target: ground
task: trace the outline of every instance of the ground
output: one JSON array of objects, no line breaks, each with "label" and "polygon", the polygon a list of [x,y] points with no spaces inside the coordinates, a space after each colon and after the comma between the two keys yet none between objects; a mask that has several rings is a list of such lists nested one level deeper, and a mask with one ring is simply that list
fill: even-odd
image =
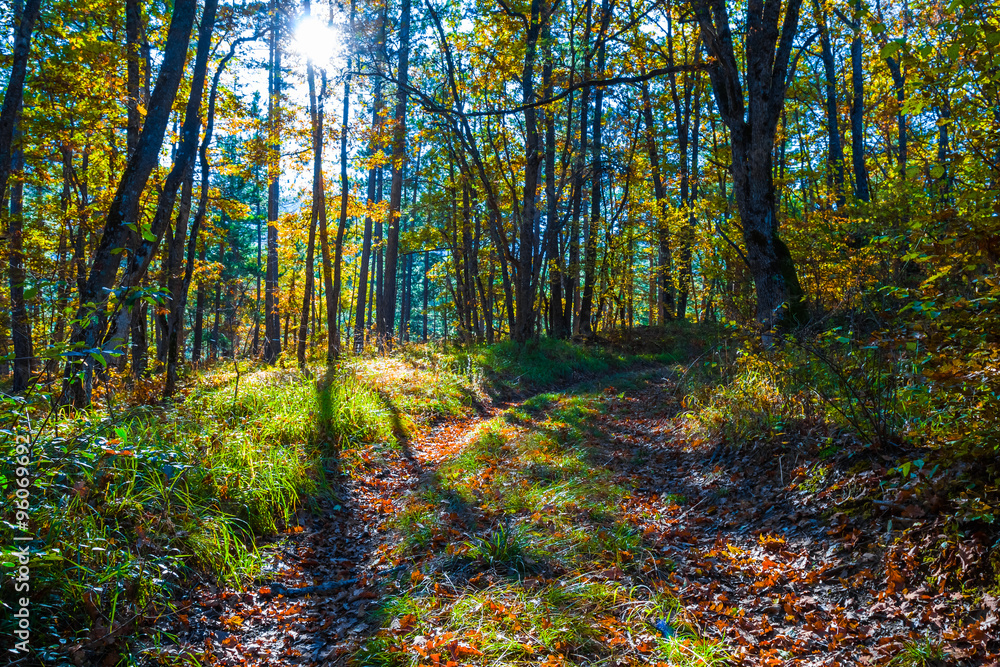
[{"label": "ground", "polygon": [[989,665],[1000,659],[998,598],[958,582],[989,545],[972,524],[959,532],[938,513],[942,505],[904,479],[890,484],[897,456],[873,451],[837,432],[812,441],[778,434],[770,440],[736,445],[707,436],[691,420],[679,367],[648,366],[506,403],[479,401],[475,412],[430,420],[392,446],[376,444],[341,448],[330,494],[299,510],[291,528],[267,548],[268,568],[251,586],[224,588],[207,582],[190,590],[158,624],[167,639],[151,654],[164,664],[182,664],[186,656],[202,664],[237,665],[722,665]]}]

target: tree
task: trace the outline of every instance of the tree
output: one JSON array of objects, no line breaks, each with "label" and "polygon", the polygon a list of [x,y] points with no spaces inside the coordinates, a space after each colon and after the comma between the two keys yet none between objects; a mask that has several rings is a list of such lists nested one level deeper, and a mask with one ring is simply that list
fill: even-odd
[{"label": "tree", "polygon": [[269,80],[268,121],[269,144],[268,159],[268,216],[265,291],[265,337],[263,349],[263,360],[274,364],[281,352],[281,330],[278,288],[279,277],[278,254],[278,232],[277,228],[280,188],[280,141],[279,126],[281,86],[281,52],[279,42],[279,34],[281,23],[277,0],[270,0]]},{"label": "tree", "polygon": [[411,9],[411,0],[402,0],[400,14],[396,102],[393,129],[392,176],[390,191],[390,201],[386,232],[385,269],[382,278],[384,282],[382,298],[382,306],[378,319],[377,329],[381,345],[389,345],[393,336],[395,323],[397,280],[396,274],[399,249],[399,229],[406,147],[406,120],[408,89]]},{"label": "tree", "polygon": [[181,78],[197,6],[196,0],[176,0],[156,84],[151,94],[146,116],[135,150],[128,160],[104,223],[104,229],[87,278],[80,295],[80,302],[71,342],[82,357],[75,357],[67,363],[66,397],[76,408],[90,404],[93,365],[97,357],[104,355],[99,349],[98,314],[106,300],[106,292],[113,284],[121,263],[121,253],[130,223],[134,226],[138,216],[139,198],[157,161],[172,106]]},{"label": "tree", "polygon": [[749,0],[746,11],[745,80],[741,80],[742,68],[737,60],[726,0],[698,0],[692,4],[706,51],[716,61],[709,69],[717,110],[730,132],[734,194],[740,214],[747,259],[757,295],[756,316],[766,335],[776,327],[805,321],[803,293],[789,249],[779,237],[772,163],[774,141],[789,79],[789,61],[798,24],[801,0],[789,0],[783,13],[781,0]]},{"label": "tree", "polygon": [[[14,153],[24,155],[17,145],[17,127],[21,109],[31,39],[35,24],[40,12],[41,0],[29,0],[21,12],[15,12],[16,29],[11,69],[0,115],[0,207],[4,207],[9,178],[14,167]],[[11,329],[14,351],[14,371],[12,391],[21,392],[28,388],[34,357],[30,325],[25,304],[25,274],[23,266],[23,224],[21,207],[22,187],[19,181],[13,189],[7,232],[10,251],[9,282],[11,305]]]}]

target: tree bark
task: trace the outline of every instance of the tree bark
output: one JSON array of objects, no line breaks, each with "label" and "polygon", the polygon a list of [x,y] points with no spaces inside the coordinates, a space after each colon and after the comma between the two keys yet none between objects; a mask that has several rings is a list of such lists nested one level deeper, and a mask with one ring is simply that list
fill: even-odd
[{"label": "tree bark", "polygon": [[[585,244],[584,273],[584,284],[580,314],[580,333],[591,338],[594,334],[592,319],[597,255],[597,234],[601,219],[602,181],[602,151],[603,107],[604,87],[598,87],[595,96],[592,155],[592,178],[590,223]],[[606,35],[611,16],[610,0],[602,0],[600,33],[598,37],[599,41],[597,52],[597,71],[604,73],[606,50]]]},{"label": "tree bark", "polygon": [[[134,289],[140,286],[155,253],[169,225],[178,192],[188,172],[192,170],[201,128],[201,108],[218,0],[206,0],[200,28],[189,98],[186,105],[179,143],[173,165],[159,193],[153,221],[149,230],[139,234],[138,222],[133,225],[137,243],[128,261],[118,298],[118,312],[104,345],[105,352],[112,353],[120,351],[125,339],[125,335],[130,326],[141,327],[144,319],[143,306],[144,301],[139,298]],[[142,357],[145,353],[145,339],[136,343],[143,346],[138,353]],[[203,181],[207,176],[207,169],[203,174]],[[139,332],[144,335],[144,330],[140,328]]]},{"label": "tree bark", "polygon": [[855,197],[859,200],[866,202],[870,201],[870,189],[868,173],[865,158],[864,119],[864,90],[863,45],[861,33],[861,0],[856,0],[852,29],[854,33],[850,48],[852,72],[851,138],[852,142],[852,162],[855,178]]},{"label": "tree bark", "polygon": [[183,72],[191,32],[197,7],[197,0],[175,0],[172,16],[157,82],[151,95],[143,128],[132,156],[127,163],[106,217],[103,233],[82,293],[71,343],[81,348],[86,356],[67,363],[67,384],[64,397],[75,406],[84,407],[90,403],[93,365],[99,340],[98,323],[107,292],[113,284],[121,263],[121,257],[117,249],[122,248],[128,232],[127,225],[138,220],[139,198],[158,159],[170,113]]},{"label": "tree bark", "polygon": [[819,0],[814,0],[814,6],[820,37],[821,55],[824,71],[824,81],[828,150],[827,181],[838,209],[845,205],[846,199],[844,188],[845,170],[843,149],[838,121],[838,107],[836,81],[835,60],[825,12]]},{"label": "tree bark", "polygon": [[28,388],[34,359],[30,320],[27,313],[24,288],[25,278],[23,248],[23,182],[20,173],[23,169],[23,152],[19,129],[25,79],[31,39],[40,10],[40,0],[28,0],[22,11],[15,11],[16,27],[11,69],[0,115],[0,207],[6,202],[6,190],[11,173],[16,172],[16,181],[11,189],[10,216],[7,230],[9,254],[8,273],[11,309],[11,331],[14,355],[12,391],[19,394]]},{"label": "tree bark", "polygon": [[663,323],[674,316],[674,298],[672,272],[672,262],[669,225],[667,223],[667,200],[660,169],[658,146],[659,142],[659,135],[655,127],[649,90],[648,82],[643,82],[641,88],[644,120],[646,128],[647,151],[650,163],[656,208],[658,214],[657,225],[657,257],[655,279],[651,284],[651,290],[657,292],[649,298],[655,305],[655,311],[651,311],[650,324]]},{"label": "tree bark", "polygon": [[389,215],[387,220],[384,283],[382,296],[383,306],[377,327],[381,346],[391,346],[395,324],[397,280],[396,276],[398,256],[400,212],[402,200],[404,165],[406,154],[406,114],[407,108],[411,11],[411,0],[402,0],[399,33],[399,61],[397,73],[397,87],[393,137],[392,174]]},{"label": "tree bark", "polygon": [[277,222],[279,210],[280,166],[280,146],[279,125],[281,82],[281,52],[279,46],[279,13],[277,0],[270,0],[271,20],[268,120],[269,132],[269,171],[267,252],[265,282],[265,334],[263,360],[269,364],[274,364],[281,352],[281,326],[279,308],[279,288],[278,237]]},{"label": "tree bark", "polygon": [[[367,296],[366,292],[369,282],[369,264],[371,260],[373,223],[371,213],[365,215],[365,224],[359,272],[359,282],[354,335],[354,352],[359,354],[363,351],[366,325],[366,312]],[[381,81],[376,78],[373,91],[372,132],[374,136],[381,108]],[[376,203],[375,198],[377,171],[373,166],[368,170],[367,189],[367,202],[369,207]],[[375,139],[373,138],[369,147],[369,160],[373,157],[376,151]]]},{"label": "tree bark", "polygon": [[[349,188],[347,146],[350,112],[350,75],[345,78],[344,87],[343,112],[340,145],[340,177],[341,191],[340,212],[335,243],[334,272],[332,287],[328,286],[328,290],[332,290],[332,294],[327,300],[327,307],[330,330],[327,359],[329,363],[339,357],[341,349],[341,341],[339,325],[342,284],[342,261],[345,235],[347,228]],[[352,0],[350,21],[352,26],[354,21],[355,2]],[[324,277],[329,275],[329,268],[326,264],[324,268]],[[325,233],[325,211],[323,228]],[[350,70],[350,60],[346,70]]]},{"label": "tree bark", "polygon": [[[177,365],[183,358],[182,331],[189,289],[192,281],[199,232],[207,212],[210,178],[210,164],[208,158],[208,151],[214,131],[214,121],[219,82],[226,65],[233,58],[240,43],[251,38],[239,38],[232,43],[228,53],[220,62],[214,75],[209,95],[204,136],[199,149],[200,185],[198,205],[190,231],[190,237],[185,240],[187,233],[187,213],[182,202],[184,228],[176,227],[170,253],[170,278],[174,279],[173,287],[168,287],[171,296],[166,331],[167,363],[164,397],[170,397],[176,389]],[[178,276],[183,258],[185,243],[187,247],[186,258],[182,277]],[[258,233],[258,260],[259,256],[259,237]]]},{"label": "tree bark", "polygon": [[741,217],[747,262],[754,281],[757,299],[756,316],[766,342],[771,342],[774,329],[805,321],[803,294],[790,252],[778,235],[775,194],[772,172],[772,160],[774,141],[788,83],[788,69],[793,40],[797,29],[801,0],[788,0],[780,32],[778,24],[782,13],[781,0],[750,0],[746,13],[745,80],[749,109],[744,102],[744,90],[740,75],[744,68],[737,62],[725,0],[692,4],[707,54],[716,62],[709,70],[717,107],[721,117],[730,130],[734,192]]}]

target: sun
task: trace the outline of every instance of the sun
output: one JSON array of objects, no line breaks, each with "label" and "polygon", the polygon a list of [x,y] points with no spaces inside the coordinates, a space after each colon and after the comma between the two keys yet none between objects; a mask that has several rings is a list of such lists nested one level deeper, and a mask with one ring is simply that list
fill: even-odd
[{"label": "sun", "polygon": [[313,62],[316,66],[325,66],[331,64],[341,53],[341,42],[339,33],[327,24],[312,16],[307,16],[300,20],[295,31],[295,38],[293,44],[295,51]]}]

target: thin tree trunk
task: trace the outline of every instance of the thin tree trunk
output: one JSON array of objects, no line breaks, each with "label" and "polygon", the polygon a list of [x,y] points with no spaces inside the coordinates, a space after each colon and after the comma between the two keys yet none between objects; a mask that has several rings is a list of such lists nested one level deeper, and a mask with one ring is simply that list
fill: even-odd
[{"label": "thin tree trunk", "polygon": [[[574,169],[574,180],[569,250],[568,275],[564,313],[564,326],[575,335],[579,330],[579,323],[577,303],[579,296],[580,249],[579,245],[580,233],[580,223],[584,185],[586,180],[584,172],[588,143],[589,121],[588,116],[591,87],[584,88],[581,94],[580,117],[580,142]],[[583,48],[585,53],[584,62],[584,81],[590,78],[590,55],[589,38],[592,28],[592,14],[593,0],[586,0],[586,22],[584,31]]]},{"label": "thin tree trunk", "polygon": [[399,62],[397,72],[397,88],[392,160],[392,176],[385,259],[385,271],[382,277],[384,282],[382,298],[383,304],[381,316],[377,325],[381,345],[390,347],[394,332],[396,305],[396,278],[399,238],[399,220],[402,198],[404,163],[406,152],[406,121],[409,62],[411,7],[411,0],[402,0],[399,33]]},{"label": "thin tree trunk", "polygon": [[861,0],[856,0],[852,29],[854,34],[850,47],[852,74],[851,136],[852,140],[852,162],[855,178],[855,197],[859,200],[866,202],[870,201],[870,189],[868,172],[865,159],[864,114],[864,89],[863,44],[861,32]]},{"label": "thin tree trunk", "polygon": [[838,209],[845,205],[846,197],[844,189],[845,175],[844,155],[838,121],[838,107],[836,81],[835,60],[825,12],[819,0],[813,0],[820,37],[822,62],[824,67],[824,82],[826,109],[828,152],[828,162],[827,181],[832,191]]},{"label": "thin tree trunk", "polygon": [[[206,287],[203,280],[198,282],[198,287],[196,295],[195,318],[193,333],[192,361],[197,365],[200,361],[203,342],[204,320],[204,312],[206,296]],[[207,244],[203,244],[201,250],[199,259],[204,265],[207,255]]]},{"label": "thin tree trunk", "polygon": [[[599,87],[596,92],[593,129],[592,164],[592,180],[590,222],[585,247],[584,284],[580,314],[580,332],[586,336],[592,336],[594,332],[591,320],[593,307],[597,253],[597,235],[601,217],[602,183],[602,142],[604,89]],[[604,72],[606,49],[605,39],[611,16],[609,0],[602,0],[601,19],[597,57],[597,71]]]},{"label": "thin tree trunk", "polygon": [[307,330],[309,321],[310,305],[313,298],[314,284],[314,260],[316,240],[318,207],[314,204],[311,210],[304,277],[304,283],[302,299],[302,306],[298,325],[297,348],[297,360],[300,368],[304,368],[306,364]]},{"label": "thin tree trunk", "polygon": [[269,168],[267,253],[265,283],[265,334],[263,360],[269,364],[274,364],[281,352],[281,327],[279,307],[279,285],[278,238],[277,222],[279,210],[280,178],[280,146],[279,121],[281,86],[281,52],[279,46],[279,13],[277,0],[270,0],[271,21],[269,95],[268,109],[269,143]]},{"label": "thin tree trunk", "polygon": [[20,6],[15,9],[15,35],[11,69],[0,115],[0,207],[6,202],[6,193],[9,177],[13,171],[16,179],[11,189],[10,206],[10,219],[7,231],[9,259],[8,271],[11,311],[11,331],[14,355],[12,391],[19,394],[28,388],[34,357],[30,321],[26,310],[24,285],[26,277],[24,269],[23,240],[23,148],[19,129],[30,42],[40,10],[40,0],[29,0],[21,12]]},{"label": "thin tree trunk", "polygon": [[[350,114],[350,75],[345,78],[344,87],[343,112],[340,145],[340,175],[341,191],[340,212],[335,243],[334,273],[331,298],[327,301],[328,318],[332,329],[329,340],[328,355],[328,363],[339,357],[341,345],[339,321],[342,286],[342,262],[347,222],[349,187],[347,156],[347,144]],[[350,21],[353,27],[355,8],[355,2],[352,0]],[[328,275],[328,267],[324,266],[324,276]],[[350,64],[348,60],[347,70],[350,71]],[[325,229],[325,212],[323,228]]]},{"label": "thin tree trunk", "polygon": [[652,175],[654,194],[657,205],[657,237],[658,245],[657,265],[652,290],[651,301],[655,302],[655,312],[651,311],[650,322],[652,326],[657,320],[661,324],[674,316],[674,297],[671,267],[672,262],[669,225],[667,223],[667,200],[660,169],[658,146],[659,136],[653,118],[648,82],[643,82],[641,88],[647,147]]}]

